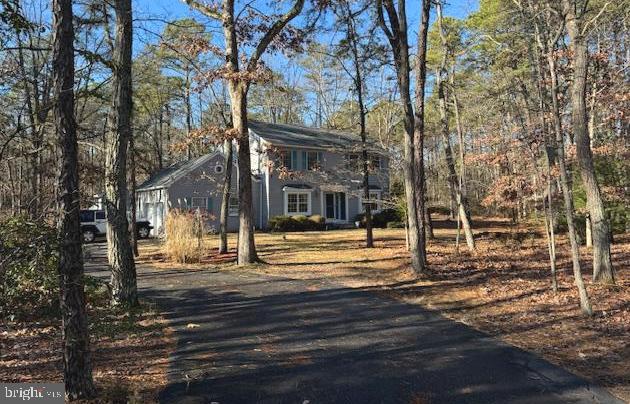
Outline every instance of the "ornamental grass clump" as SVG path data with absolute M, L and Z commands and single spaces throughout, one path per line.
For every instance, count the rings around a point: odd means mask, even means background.
M 190 263 L 199 262 L 201 257 L 201 239 L 203 232 L 201 231 L 202 225 L 200 216 L 193 213 L 177 211 L 173 211 L 168 214 L 165 224 L 165 228 L 166 240 L 163 247 L 163 252 L 169 259 L 178 263 Z

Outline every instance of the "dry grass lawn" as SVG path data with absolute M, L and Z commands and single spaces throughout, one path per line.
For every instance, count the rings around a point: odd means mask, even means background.
M 630 334 L 630 235 L 617 236 L 612 257 L 617 270 L 617 286 L 609 287 L 590 284 L 590 251 L 582 249 L 582 262 L 595 314 L 593 318 L 585 318 L 579 313 L 577 292 L 574 288 L 567 242 L 562 237 L 558 247 L 559 293 L 551 292 L 546 245 L 538 232 L 510 226 L 508 222 L 498 219 L 486 221 L 478 231 L 478 252 L 470 254 L 463 245 L 458 254 L 455 249 L 453 224 L 446 221 L 436 221 L 436 238 L 428 244 L 428 258 L 432 275 L 419 280 L 413 276 L 405 246 L 404 231 L 395 229 L 375 229 L 375 249 L 363 248 L 364 230 L 274 234 L 261 233 L 256 235 L 260 258 L 266 263 L 253 265 L 249 269 L 276 276 L 306 279 L 324 279 L 351 287 L 368 287 L 402 300 L 440 311 L 444 315 L 495 336 L 512 344 L 537 353 L 549 360 L 606 387 L 623 399 L 630 400 L 630 348 L 628 342 Z M 174 264 L 166 260 L 160 251 L 160 243 L 156 241 L 142 245 L 142 259 L 146 263 L 166 268 L 234 267 L 234 253 L 224 256 L 216 255 L 217 235 L 204 238 L 207 253 L 199 264 Z

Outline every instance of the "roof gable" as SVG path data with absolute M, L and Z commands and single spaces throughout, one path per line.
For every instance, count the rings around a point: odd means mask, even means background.
M 138 191 L 164 188 L 169 186 L 180 178 L 196 169 L 209 161 L 214 157 L 222 153 L 218 152 L 209 153 L 194 159 L 178 162 L 155 173 L 137 188 Z

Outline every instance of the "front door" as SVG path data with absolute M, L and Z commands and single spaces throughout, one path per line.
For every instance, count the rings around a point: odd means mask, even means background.
M 345 193 L 341 192 L 326 192 L 325 195 L 325 216 L 327 220 L 347 221 L 346 208 L 346 197 Z

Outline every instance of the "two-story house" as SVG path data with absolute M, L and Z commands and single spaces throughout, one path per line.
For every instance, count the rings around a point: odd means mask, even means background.
M 381 210 L 381 199 L 387 195 L 389 187 L 388 157 L 386 151 L 373 144 L 369 145 L 370 189 L 370 201 L 364 201 L 361 168 L 361 143 L 358 136 L 324 130 L 292 125 L 273 124 L 249 121 L 252 174 L 254 225 L 260 229 L 265 229 L 270 218 L 280 215 L 321 215 L 330 223 L 341 225 L 353 223 L 357 214 L 362 213 L 364 203 L 371 203 L 374 210 Z M 221 203 L 221 192 L 224 174 L 224 157 L 222 153 L 214 152 L 189 161 L 178 163 L 155 174 L 137 189 L 138 216 L 151 220 L 157 234 L 162 231 L 165 217 L 170 209 L 198 209 L 207 214 L 208 225 L 218 230 L 219 224 L 218 214 Z M 235 162 L 232 179 L 232 193 L 229 203 L 229 215 L 228 228 L 233 232 L 238 227 L 237 165 Z

